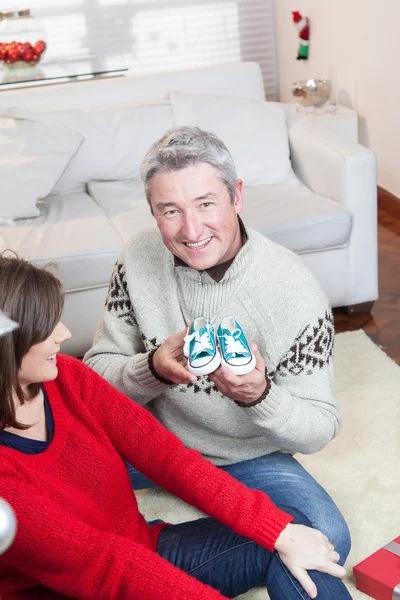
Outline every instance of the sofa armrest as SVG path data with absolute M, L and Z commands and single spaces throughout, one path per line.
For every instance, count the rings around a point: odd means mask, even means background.
M 289 137 L 292 165 L 295 172 L 302 182 L 315 193 L 331 198 L 344 205 L 351 211 L 358 210 L 354 203 L 361 202 L 364 211 L 369 203 L 376 214 L 376 197 L 377 193 L 376 176 L 376 163 L 375 154 L 370 150 L 341 136 L 318 127 L 312 127 L 303 124 L 289 128 Z
M 348 249 L 351 280 L 351 298 L 360 298 L 359 302 L 372 301 L 378 297 L 378 279 L 377 212 L 376 156 L 372 151 L 343 137 L 318 127 L 301 123 L 288 129 L 293 169 L 301 181 L 315 193 L 331 198 L 345 206 L 353 214 L 352 229 Z

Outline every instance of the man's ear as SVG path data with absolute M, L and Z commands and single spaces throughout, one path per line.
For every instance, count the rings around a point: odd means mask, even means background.
M 243 208 L 242 197 L 243 182 L 241 179 L 237 179 L 239 180 L 236 180 L 236 187 L 234 203 L 235 209 L 237 214 L 241 213 Z

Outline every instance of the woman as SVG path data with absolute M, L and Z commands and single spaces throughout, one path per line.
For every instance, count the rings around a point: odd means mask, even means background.
M 21 327 L 0 340 L 0 493 L 14 508 L 18 523 L 16 540 L 0 559 L 0 596 L 4 599 L 40 598 L 129 599 L 211 600 L 235 596 L 257 585 L 266 585 L 272 600 L 301 598 L 314 597 L 338 600 L 351 598 L 340 579 L 345 570 L 337 564 L 339 557 L 325 536 L 308 526 L 304 516 L 288 507 L 277 508 L 263 492 L 250 490 L 202 458 L 198 452 L 189 450 L 144 409 L 127 398 L 77 359 L 59 355 L 60 344 L 71 336 L 60 320 L 63 307 L 61 283 L 49 272 L 20 259 L 0 256 L 0 308 Z M 159 522 L 148 525 L 139 512 L 124 461 L 128 461 L 151 480 L 213 517 L 177 525 Z

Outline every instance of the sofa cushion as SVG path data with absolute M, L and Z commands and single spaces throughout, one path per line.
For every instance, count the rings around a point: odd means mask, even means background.
M 247 186 L 270 184 L 287 180 L 292 174 L 285 112 L 278 104 L 236 97 L 225 97 L 202 94 L 191 94 L 173 91 L 170 95 L 174 122 L 174 126 L 189 125 L 196 125 L 205 130 L 215 132 L 225 144 L 232 155 L 236 166 L 238 176 Z
M 34 217 L 40 214 L 36 204 L 37 200 L 48 195 L 73 155 L 77 150 L 83 139 L 82 135 L 74 130 L 64 127 L 62 123 L 57 126 L 48 123 L 45 119 L 38 121 L 22 118 L 0 118 L 0 216 L 3 220 L 10 219 L 21 219 Z
M 101 210 L 87 193 L 73 193 L 68 195 L 51 196 L 38 203 L 40 217 L 18 221 L 16 227 L 0 227 L 0 244 L 2 248 L 10 248 L 20 255 L 41 265 L 54 261 L 58 266 L 58 273 L 66 291 L 79 290 L 108 285 L 114 264 L 122 247 L 122 240 Z
M 105 213 L 115 229 L 121 237 L 124 242 L 136 233 L 141 230 L 148 227 L 152 227 L 156 225 L 155 220 L 151 213 L 150 208 L 145 197 L 144 192 L 143 184 L 140 178 L 136 178 L 132 180 L 117 182 L 90 182 L 88 185 L 88 192 Z
M 150 145 L 172 126 L 171 106 L 167 101 L 152 104 L 134 104 L 129 106 L 113 107 L 101 109 L 51 112 L 45 116 L 46 121 L 55 125 L 63 124 L 72 130 L 81 132 L 85 139 L 52 191 L 52 195 L 84 190 L 86 183 L 92 180 L 125 180 L 139 175 L 141 162 Z
M 348 209 L 339 203 L 326 197 L 315 194 L 302 184 L 296 186 L 282 184 L 253 188 L 243 188 L 243 210 L 241 216 L 246 224 L 276 242 L 299 254 L 345 246 L 348 244 L 352 225 L 352 214 Z

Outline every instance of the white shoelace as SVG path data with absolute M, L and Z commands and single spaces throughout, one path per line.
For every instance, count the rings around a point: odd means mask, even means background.
M 186 338 L 183 340 L 189 344 L 193 339 L 195 342 L 192 354 L 197 355 L 204 351 L 210 350 L 212 353 L 213 347 L 210 340 L 210 336 L 209 331 L 205 331 L 201 336 L 198 330 L 193 333 L 184 337 Z
M 247 350 L 244 346 L 239 339 L 234 338 L 235 332 L 240 336 L 241 332 L 239 329 L 235 329 L 231 334 L 225 334 L 222 336 L 225 340 L 226 346 L 226 352 L 234 357 L 238 354 L 248 354 Z

